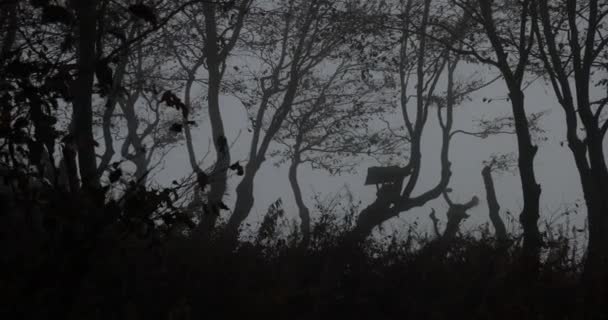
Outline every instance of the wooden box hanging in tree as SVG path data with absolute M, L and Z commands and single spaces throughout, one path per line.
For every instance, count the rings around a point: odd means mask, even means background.
M 405 168 L 397 166 L 389 166 L 385 167 L 369 167 L 364 185 L 375 185 L 389 183 L 395 183 L 409 175 L 411 170 L 409 166 L 405 167 Z

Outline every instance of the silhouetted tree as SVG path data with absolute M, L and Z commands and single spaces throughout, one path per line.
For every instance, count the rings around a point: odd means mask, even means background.
M 486 196 L 490 219 L 495 230 L 495 234 L 498 241 L 505 241 L 507 238 L 507 233 L 506 228 L 500 214 L 500 205 L 498 202 L 494 182 L 492 175 L 493 171 L 498 171 L 505 162 L 495 158 L 494 158 L 485 164 L 481 172 L 486 193 Z
M 439 257 L 443 258 L 453 241 L 456 237 L 460 229 L 460 224 L 469 217 L 467 211 L 475 207 L 479 204 L 479 199 L 474 195 L 471 200 L 465 203 L 454 203 L 450 198 L 448 194 L 452 190 L 448 188 L 443 193 L 444 199 L 448 205 L 448 209 L 446 213 L 447 219 L 446 227 L 442 233 L 439 229 L 439 220 L 436 216 L 434 208 L 430 215 L 431 220 L 433 224 L 433 229 L 435 233 L 436 239 L 431 252 Z
M 314 0 L 310 1 L 289 0 L 279 4 L 278 10 L 284 13 L 279 15 L 269 14 L 260 20 L 258 37 L 248 44 L 254 49 L 258 48 L 258 57 L 263 64 L 261 74 L 255 76 L 257 87 L 243 99 L 247 109 L 256 108 L 252 117 L 253 127 L 253 135 L 243 178 L 236 189 L 237 197 L 235 207 L 226 227 L 226 235 L 228 239 L 236 239 L 241 224 L 247 217 L 254 203 L 253 192 L 254 179 L 266 157 L 270 145 L 291 110 L 301 87 L 303 79 L 310 73 L 317 72 L 322 63 L 329 61 L 355 27 L 349 24 L 348 15 L 360 8 L 349 8 L 350 1 L 332 3 Z
M 477 33 L 473 32 L 471 36 L 460 38 L 459 42 L 465 46 L 457 52 L 475 57 L 480 62 L 494 66 L 499 70 L 508 88 L 518 145 L 518 162 L 524 202 L 524 206 L 520 218 L 524 231 L 523 257 L 522 261 L 526 276 L 536 277 L 540 258 L 541 236 L 537 225 L 539 217 L 539 202 L 541 190 L 534 173 L 534 158 L 538 148 L 533 144 L 530 132 L 528 118 L 526 114 L 523 84 L 526 72 L 529 67 L 530 56 L 534 42 L 533 26 L 537 11 L 533 0 L 527 0 L 520 3 L 499 3 L 487 0 L 469 1 L 456 0 L 455 4 L 464 10 L 479 29 Z M 491 50 L 480 50 L 478 36 L 483 36 L 483 42 L 490 45 Z
M 544 75 L 550 82 L 557 99 L 565 113 L 568 146 L 572 153 L 579 173 L 587 207 L 589 226 L 589 239 L 584 278 L 589 289 L 588 298 L 598 302 L 608 296 L 608 240 L 608 201 L 603 190 L 608 189 L 608 169 L 605 158 L 604 145 L 608 122 L 603 115 L 604 108 L 608 103 L 608 98 L 604 95 L 595 101 L 590 89 L 594 82 L 601 90 L 608 87 L 608 80 L 601 74 L 607 71 L 608 42 L 603 35 L 606 30 L 608 8 L 600 1 L 590 1 L 584 4 L 573 1 L 556 1 L 538 0 L 537 4 L 538 16 L 534 22 L 536 34 L 539 39 L 538 57 L 544 70 Z
M 271 157 L 281 156 L 276 165 L 289 161 L 289 181 L 293 191 L 301 221 L 302 245 L 307 247 L 310 237 L 310 211 L 303 198 L 297 175 L 299 165 L 308 163 L 314 169 L 325 169 L 331 174 L 353 171 L 366 156 L 381 161 L 386 160 L 400 151 L 402 140 L 390 135 L 389 131 L 381 127 L 373 128 L 386 111 L 389 104 L 376 94 L 376 85 L 369 86 L 361 81 L 359 77 L 363 65 L 343 60 L 329 76 L 309 76 L 304 78 L 300 96 L 284 123 L 284 128 L 276 135 L 275 140 L 286 148 L 270 153 Z
M 410 146 L 408 163 L 405 167 L 409 173 L 407 182 L 404 182 L 406 176 L 400 177 L 396 182 L 379 189 L 376 201 L 363 210 L 360 214 L 350 240 L 356 244 L 368 236 L 374 228 L 387 220 L 413 208 L 422 206 L 441 195 L 449 182 L 451 175 L 449 156 L 449 150 L 453 121 L 453 109 L 464 97 L 454 78 L 454 73 L 460 59 L 452 55 L 426 35 L 430 22 L 433 18 L 431 8 L 432 1 L 425 0 L 419 9 L 412 0 L 397 6 L 399 12 L 396 23 L 399 40 L 399 52 L 393 60 L 392 71 L 398 73 L 400 79 L 397 91 L 400 98 L 398 103 L 400 107 Z M 441 171 L 440 179 L 433 187 L 415 196 L 413 192 L 419 182 L 422 164 L 421 140 L 428 121 L 428 114 L 436 106 L 437 116 L 442 134 L 442 142 L 440 155 Z M 438 81 L 447 73 L 447 88 L 445 96 L 441 96 L 436 93 Z M 459 36 L 463 35 L 468 20 L 464 19 L 455 23 L 454 28 L 460 31 Z M 414 94 L 409 96 L 410 80 L 415 81 Z M 420 32 L 414 33 L 410 31 L 415 24 Z

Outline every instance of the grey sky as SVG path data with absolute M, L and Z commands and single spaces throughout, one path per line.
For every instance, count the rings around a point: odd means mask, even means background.
M 551 88 L 541 80 L 537 80 L 526 89 L 526 105 L 528 112 L 549 111 L 540 123 L 546 131 L 543 135 L 548 140 L 539 142 L 539 150 L 535 163 L 537 177 L 542 187 L 541 207 L 543 218 L 558 212 L 563 212 L 566 206 L 580 205 L 579 212 L 573 219 L 579 224 L 584 222 L 584 205 L 578 175 L 570 151 L 565 142 L 565 127 L 563 113 L 553 96 Z M 491 154 L 512 152 L 516 150 L 515 135 L 500 135 L 482 139 L 461 135 L 452 140 L 451 157 L 453 174 L 450 186 L 454 191 L 451 198 L 456 201 L 467 201 L 475 194 L 482 200 L 478 207 L 470 211 L 471 217 L 465 224 L 465 229 L 488 221 L 487 208 L 481 175 L 482 164 Z M 282 198 L 290 218 L 297 219 L 297 212 L 287 177 L 287 167 L 275 168 L 272 159 L 267 159 L 255 181 L 255 204 L 248 221 L 256 221 L 265 213 L 268 206 L 278 198 Z M 313 170 L 308 166 L 302 165 L 299 172 L 300 182 L 306 203 L 311 206 L 313 193 L 329 194 L 337 191 L 346 184 L 365 205 L 374 200 L 375 186 L 363 186 L 366 165 L 362 166 L 357 174 L 337 176 L 329 176 L 326 172 Z M 470 101 L 465 101 L 455 112 L 455 129 L 474 129 L 472 119 L 493 117 L 499 115 L 510 115 L 510 103 L 506 99 L 506 88 L 501 80 L 473 94 Z M 238 137 L 231 151 L 234 160 L 245 160 L 251 138 L 245 109 L 237 99 L 230 97 L 222 97 L 221 104 L 228 140 L 232 141 Z M 431 117 L 423 139 L 423 150 L 424 164 L 419 186 L 416 190 L 423 191 L 432 186 L 439 178 L 439 146 L 441 140 L 436 118 Z M 509 211 L 518 216 L 522 203 L 521 189 L 518 174 L 494 175 L 502 214 Z M 166 183 L 190 173 L 185 147 L 180 146 L 166 157 L 166 168 L 155 176 L 160 183 Z M 440 219 L 445 219 L 446 203 L 440 198 L 421 208 L 405 213 L 386 223 L 398 228 L 418 217 L 423 226 L 428 226 L 430 208 L 435 208 Z M 199 160 L 206 151 L 211 133 L 205 117 L 206 110 L 201 110 L 197 119 L 199 124 L 193 133 Z M 238 176 L 229 181 L 229 193 L 226 199 L 229 205 L 235 202 L 234 189 L 239 181 Z M 484 97 L 494 99 L 491 103 L 481 102 Z M 195 97 L 205 92 L 194 92 Z M 478 67 L 487 71 L 488 67 Z M 204 166 L 212 165 L 208 161 Z

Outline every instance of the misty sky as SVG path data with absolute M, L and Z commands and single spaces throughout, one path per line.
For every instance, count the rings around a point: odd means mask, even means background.
M 570 217 L 579 224 L 584 222 L 585 210 L 577 171 L 570 151 L 565 142 L 565 124 L 562 110 L 553 96 L 552 89 L 541 79 L 537 79 L 525 90 L 527 112 L 539 112 L 548 110 L 541 122 L 546 141 L 539 141 L 539 151 L 535 161 L 536 175 L 542 187 L 541 205 L 542 219 L 579 207 L 578 214 Z M 480 206 L 470 211 L 472 217 L 464 224 L 464 228 L 470 228 L 489 221 L 481 173 L 482 163 L 494 153 L 516 152 L 516 136 L 503 134 L 483 139 L 462 135 L 455 136 L 450 151 L 453 172 L 450 187 L 454 190 L 451 197 L 456 202 L 467 201 L 475 194 L 481 199 Z M 368 164 L 363 164 L 357 173 L 331 177 L 326 171 L 313 170 L 304 164 L 300 167 L 299 178 L 304 198 L 310 208 L 313 204 L 312 195 L 316 192 L 324 195 L 336 192 L 346 184 L 362 202 L 363 208 L 374 200 L 376 190 L 374 186 L 364 186 L 363 182 Z M 281 197 L 290 219 L 297 219 L 297 212 L 287 177 L 287 166 L 276 168 L 269 156 L 255 180 L 255 204 L 248 221 L 257 222 L 271 203 Z M 500 80 L 470 96 L 470 100 L 455 109 L 454 129 L 474 130 L 474 119 L 510 115 L 511 109 L 504 83 Z M 222 97 L 221 106 L 228 140 L 232 142 L 238 137 L 231 151 L 233 160 L 245 160 L 252 134 L 247 131 L 248 123 L 247 113 L 241 103 L 233 97 Z M 417 191 L 425 191 L 438 181 L 440 172 L 439 149 L 441 138 L 437 121 L 432 111 L 423 140 L 423 169 Z M 521 188 L 517 172 L 494 175 L 502 216 L 509 210 L 517 217 L 522 206 Z M 190 173 L 186 149 L 182 144 L 166 157 L 165 169 L 157 173 L 156 178 L 159 183 L 165 184 Z M 447 205 L 441 197 L 421 208 L 402 213 L 400 217 L 385 223 L 398 228 L 418 218 L 420 224 L 429 228 L 428 214 L 433 207 L 444 223 Z M 192 130 L 199 160 L 207 150 L 210 132 L 205 109 L 201 109 L 195 119 L 199 125 Z M 466 80 L 465 75 L 473 72 L 485 72 L 486 80 L 494 77 L 495 71 L 485 66 L 463 66 L 459 70 L 460 77 Z M 226 203 L 232 206 L 236 197 L 234 191 L 241 177 L 230 179 Z M 214 156 L 210 156 L 203 167 L 209 167 Z M 204 90 L 194 92 L 194 96 L 205 95 Z M 491 103 L 482 102 L 483 97 L 493 99 Z M 229 213 L 223 211 L 222 216 L 227 217 Z

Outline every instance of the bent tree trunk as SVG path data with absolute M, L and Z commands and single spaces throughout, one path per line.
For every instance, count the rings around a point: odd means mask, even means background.
M 486 194 L 490 220 L 495 230 L 495 235 L 497 240 L 502 241 L 507 240 L 507 234 L 505 225 L 499 214 L 500 210 L 500 206 L 497 199 L 496 193 L 492 176 L 492 169 L 489 164 L 482 169 L 482 175 L 486 192 Z
M 289 168 L 289 181 L 293 191 L 295 200 L 297 205 L 299 214 L 301 221 L 302 242 L 302 246 L 305 247 L 307 246 L 310 240 L 310 212 L 303 200 L 302 193 L 299 184 L 297 176 L 297 172 L 299 164 L 300 164 L 299 159 L 293 159 L 291 164 Z
M 254 202 L 253 190 L 255 174 L 256 170 L 250 164 L 246 168 L 245 175 L 243 179 L 236 188 L 237 199 L 234 210 L 226 227 L 225 236 L 228 241 L 236 241 L 239 235 L 241 222 L 246 219 L 253 206 Z
M 253 185 L 254 179 L 263 162 L 265 161 L 265 156 L 271 143 L 291 109 L 296 96 L 299 85 L 300 76 L 296 67 L 297 63 L 293 61 L 293 65 L 291 69 L 291 78 L 287 86 L 287 90 L 280 106 L 274 116 L 258 149 L 257 146 L 257 140 L 259 132 L 259 128 L 254 137 L 250 152 L 249 161 L 245 169 L 245 176 L 236 188 L 237 199 L 233 213 L 230 218 L 226 227 L 225 233 L 226 239 L 230 242 L 238 241 L 238 236 L 241 223 L 246 219 L 254 203 L 253 190 Z
M 457 237 L 462 222 L 470 216 L 466 212 L 480 203 L 478 199 L 475 195 L 468 203 L 453 203 L 449 198 L 446 192 L 444 192 L 444 197 L 449 206 L 449 208 L 446 214 L 448 220 L 443 235 L 439 231 L 438 223 L 439 221 L 435 215 L 435 211 L 433 210 L 430 216 L 437 239 L 429 244 L 428 248 L 431 249 L 426 253 L 430 253 L 434 256 L 443 259 L 448 252 L 453 240 Z
M 390 207 L 392 202 L 382 198 L 378 197 L 375 201 L 363 210 L 360 213 L 354 228 L 350 233 L 347 240 L 350 244 L 355 245 L 359 244 L 372 233 L 373 229 L 383 223 L 387 214 L 391 210 Z

